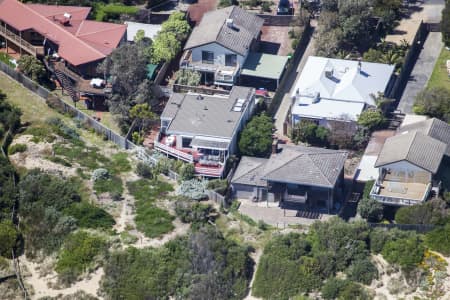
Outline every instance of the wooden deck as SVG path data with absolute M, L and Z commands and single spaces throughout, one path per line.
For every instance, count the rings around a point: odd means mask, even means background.
M 384 180 L 381 184 L 380 189 L 378 195 L 382 196 L 408 199 L 417 200 L 421 201 L 424 197 L 428 191 L 428 184 L 424 183 L 414 183 L 400 182 L 390 181 Z

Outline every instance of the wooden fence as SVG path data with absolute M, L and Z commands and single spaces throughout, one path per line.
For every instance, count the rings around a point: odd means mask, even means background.
M 97 133 L 102 135 L 115 144 L 124 149 L 131 149 L 137 146 L 135 145 L 124 137 L 102 124 L 95 120 L 91 117 L 70 104 L 67 103 L 57 96 L 53 94 L 48 90 L 37 83 L 33 81 L 23 74 L 13 69 L 4 63 L 0 61 L 0 70 L 16 81 L 22 84 L 26 88 L 39 96 L 47 103 L 52 103 L 62 113 L 66 113 L 79 120 L 89 127 L 94 129 Z

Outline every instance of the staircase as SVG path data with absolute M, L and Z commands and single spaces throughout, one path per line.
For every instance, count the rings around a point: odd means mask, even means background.
M 75 89 L 72 83 L 68 77 L 62 72 L 59 70 L 55 69 L 54 72 L 59 82 L 64 90 L 66 90 L 73 101 L 76 102 L 79 100 L 78 94 Z

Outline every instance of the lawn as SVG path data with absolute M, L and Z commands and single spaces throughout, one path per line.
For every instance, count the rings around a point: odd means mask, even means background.
M 441 87 L 445 88 L 450 91 L 450 78 L 447 71 L 446 62 L 448 60 L 450 60 L 450 50 L 445 49 L 445 47 L 444 47 L 441 52 L 439 57 L 438 58 L 434 69 L 427 86 L 428 88 L 437 87 Z

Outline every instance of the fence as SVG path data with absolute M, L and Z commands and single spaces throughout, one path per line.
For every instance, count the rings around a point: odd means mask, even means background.
M 104 136 L 109 140 L 124 149 L 134 149 L 136 146 L 125 138 L 92 118 L 85 113 L 79 110 L 73 106 L 67 103 L 46 89 L 30 79 L 21 73 L 14 70 L 2 62 L 0 62 L 0 70 L 2 71 L 21 84 L 29 90 L 38 95 L 49 103 L 51 103 L 55 106 L 57 106 L 60 112 L 69 114 L 75 118 L 83 122 L 98 133 Z
M 299 43 L 292 57 L 281 81 L 280 82 L 276 92 L 272 99 L 270 106 L 268 107 L 268 111 L 271 116 L 274 116 L 286 92 L 288 92 L 291 88 L 290 84 L 293 84 L 293 82 L 289 82 L 289 75 L 297 66 L 304 53 L 309 42 L 310 38 L 312 34 L 312 30 L 309 22 L 306 22 L 304 30 L 302 35 L 299 41 Z
M 402 230 L 411 230 L 416 231 L 422 233 L 430 231 L 436 228 L 438 226 L 433 225 L 419 224 L 392 224 L 372 223 L 368 223 L 370 227 L 375 228 L 380 228 L 391 229 L 396 228 Z
M 268 26 L 291 26 L 293 21 L 294 21 L 295 17 L 294 15 L 272 15 L 262 14 L 258 14 L 256 15 L 260 17 L 265 20 L 263 25 Z
M 218 94 L 227 95 L 231 92 L 230 91 L 218 89 L 206 88 L 207 87 L 190 86 L 177 84 L 173 84 L 173 92 L 180 93 L 184 93 L 188 92 L 204 94 L 211 95 Z
M 425 40 L 428 33 L 428 29 L 425 23 L 421 21 L 413 41 L 405 57 L 405 60 L 401 71 L 390 93 L 389 97 L 399 100 L 408 81 L 413 68 L 422 48 L 422 45 Z

